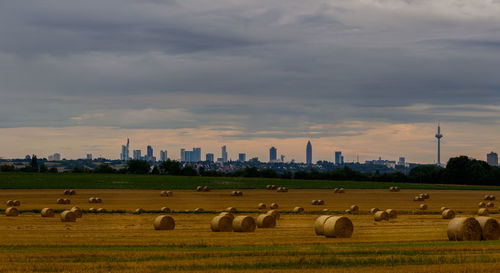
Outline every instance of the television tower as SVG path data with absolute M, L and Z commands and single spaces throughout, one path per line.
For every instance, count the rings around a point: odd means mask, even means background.
M 434 136 L 436 137 L 438 141 L 437 158 L 437 165 L 440 166 L 441 166 L 440 157 L 440 140 L 443 136 L 440 132 L 440 125 L 438 122 L 437 134 Z

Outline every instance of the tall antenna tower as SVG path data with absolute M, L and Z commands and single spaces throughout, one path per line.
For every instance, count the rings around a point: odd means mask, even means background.
M 443 136 L 440 132 L 440 124 L 438 121 L 437 134 L 434 136 L 436 137 L 438 141 L 437 154 L 437 165 L 440 166 L 441 166 L 440 155 L 440 140 Z

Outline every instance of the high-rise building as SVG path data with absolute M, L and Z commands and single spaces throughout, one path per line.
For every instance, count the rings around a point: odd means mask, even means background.
M 133 150 L 133 159 L 136 160 L 142 160 L 141 150 Z
M 270 148 L 270 151 L 269 162 L 276 162 L 277 160 L 277 150 L 274 146 Z
M 312 146 L 310 141 L 308 141 L 306 148 L 306 164 L 311 165 L 312 163 Z
M 214 154 L 212 153 L 207 153 L 206 156 L 206 161 L 209 162 L 214 162 Z
M 344 162 L 344 156 L 341 156 L 340 159 L 340 164 L 342 164 L 343 166 Z
M 342 157 L 342 152 L 340 151 L 336 151 L 335 154 L 335 163 L 336 165 L 340 165 L 343 164 L 341 159 Z
M 201 148 L 193 148 L 193 150 L 191 151 L 186 151 L 185 149 L 181 149 L 181 161 L 184 162 L 197 162 L 201 161 Z
M 160 153 L 160 161 L 167 161 L 168 157 L 168 155 L 167 150 L 161 150 Z
M 86 155 L 86 159 L 88 160 L 92 160 L 93 157 L 91 153 L 90 153 Z
M 201 158 L 201 148 L 193 148 L 192 154 L 193 153 L 191 160 L 194 162 L 198 162 L 202 161 Z
M 405 157 L 399 157 L 398 164 L 399 165 L 405 165 Z
M 151 145 L 149 145 L 147 146 L 147 150 L 146 159 L 149 160 L 154 156 L 153 153 L 153 149 Z
M 130 143 L 129 138 L 127 138 L 127 143 L 126 145 L 122 145 L 122 151 L 120 155 L 120 160 L 124 160 L 125 161 L 130 159 L 129 155 L 129 151 Z
M 437 165 L 440 166 L 441 166 L 440 155 L 440 140 L 443 136 L 440 132 L 440 125 L 438 122 L 437 133 L 435 136 L 436 137 L 438 141 L 437 152 Z
M 498 154 L 494 152 L 490 152 L 492 153 L 487 154 L 487 163 L 492 166 L 498 166 Z
M 180 150 L 180 160 L 181 162 L 185 162 L 186 161 L 185 154 L 185 150 L 186 149 L 182 148 Z
M 228 160 L 228 156 L 226 146 L 225 144 L 224 146 L 222 146 L 221 150 L 222 162 L 227 162 Z
M 50 155 L 48 156 L 48 160 L 51 161 L 60 161 L 61 159 L 61 155 L 58 153 L 54 153 L 56 154 Z
M 238 161 L 241 162 L 245 162 L 246 160 L 246 154 L 244 153 L 239 153 L 238 157 Z

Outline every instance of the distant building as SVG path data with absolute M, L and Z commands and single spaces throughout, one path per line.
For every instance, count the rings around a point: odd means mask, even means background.
M 142 155 L 140 154 L 142 154 L 141 150 L 133 150 L 133 159 L 136 160 L 142 160 Z
M 497 153 L 493 152 L 492 152 L 488 154 L 487 155 L 487 163 L 492 166 L 498 166 L 498 157 Z
M 186 161 L 185 154 L 185 150 L 186 149 L 182 148 L 180 150 L 180 160 L 181 162 L 185 162 Z
M 344 156 L 341 156 L 340 159 L 340 164 L 342 164 L 343 166 L 344 162 Z
M 308 141 L 306 148 L 306 164 L 307 164 L 311 165 L 312 163 L 312 146 L 310 141 Z
M 384 160 L 379 157 L 378 160 L 369 160 L 365 161 L 365 164 L 376 165 L 381 165 L 385 166 L 389 168 L 395 168 L 396 164 L 396 161 L 394 160 Z
M 270 151 L 269 162 L 276 162 L 277 160 L 277 150 L 274 146 L 270 148 Z
M 284 162 L 285 160 L 285 155 L 280 155 L 280 162 Z
M 193 148 L 192 161 L 195 162 L 199 162 L 203 161 L 201 159 L 201 148 Z
M 193 150 L 191 151 L 186 151 L 185 149 L 181 149 L 181 162 L 200 162 L 201 160 L 201 148 L 193 148 Z
M 92 160 L 93 158 L 92 154 L 90 153 L 86 155 L 86 159 L 88 160 Z
M 121 160 L 125 161 L 130 159 L 129 154 L 129 147 L 130 143 L 129 139 L 127 139 L 127 143 L 126 145 L 122 145 L 122 151 L 120 155 L 120 160 Z
M 246 154 L 244 153 L 239 153 L 238 157 L 238 161 L 243 162 L 247 161 L 246 160 Z
M 259 161 L 258 157 L 253 157 L 255 158 L 252 158 L 248 161 L 251 162 L 258 163 Z
M 398 164 L 399 165 L 405 165 L 405 157 L 399 157 Z
M 209 162 L 214 162 L 214 154 L 212 153 L 207 153 L 206 156 L 206 161 Z
M 61 155 L 58 153 L 54 153 L 56 154 L 50 155 L 48 157 L 48 161 L 60 161 L 61 159 Z
M 228 160 L 228 156 L 226 146 L 225 144 L 224 146 L 222 146 L 221 150 L 222 162 L 227 162 Z
M 335 163 L 336 165 L 340 165 L 343 164 L 342 159 L 342 152 L 340 151 L 336 151 L 335 154 Z
M 30 155 L 26 155 L 25 158 L 26 161 L 31 161 L 31 156 Z
M 150 160 L 154 155 L 153 154 L 153 149 L 151 145 L 148 145 L 147 147 L 147 151 L 146 158 L 149 162 Z
M 167 161 L 168 157 L 168 155 L 167 150 L 161 150 L 160 153 L 160 161 L 165 162 L 163 161 Z

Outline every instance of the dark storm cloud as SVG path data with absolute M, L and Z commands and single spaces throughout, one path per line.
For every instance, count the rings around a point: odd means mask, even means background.
M 500 110 L 489 107 L 500 104 L 500 61 L 498 36 L 500 7 L 498 3 L 485 1 L 463 2 L 451 0 L 433 1 L 269 1 L 65 1 L 46 1 L 8 1 L 0 5 L 0 127 L 89 125 L 125 128 L 193 128 L 205 126 L 236 128 L 249 134 L 234 137 L 329 135 L 359 134 L 343 127 L 315 132 L 312 128 L 319 124 L 331 124 L 360 120 L 377 120 L 393 122 L 475 121 L 493 120 Z

